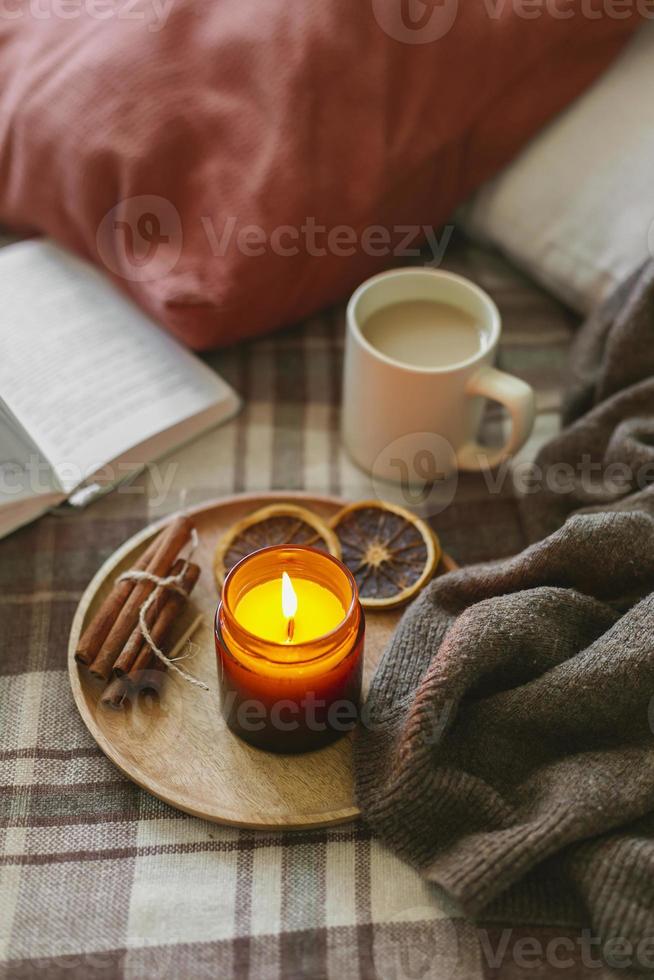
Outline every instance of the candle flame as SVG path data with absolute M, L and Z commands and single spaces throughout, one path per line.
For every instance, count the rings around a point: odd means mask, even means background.
M 283 615 L 290 620 L 296 615 L 298 606 L 298 599 L 289 576 L 286 572 L 282 572 L 282 605 Z

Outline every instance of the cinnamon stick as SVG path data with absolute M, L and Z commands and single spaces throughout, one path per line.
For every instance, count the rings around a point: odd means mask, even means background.
M 150 659 L 145 669 L 134 669 L 128 674 L 115 678 L 107 685 L 101 699 L 101 705 L 116 710 L 122 710 L 132 705 L 135 696 L 145 691 L 150 691 L 160 696 L 167 672 L 166 665 L 150 651 Z M 168 657 L 173 657 L 177 651 L 182 649 L 201 624 L 203 617 L 199 614 L 170 650 L 170 643 L 161 640 L 157 645 L 165 652 Z
M 143 642 L 143 635 L 139 621 L 134 628 L 114 665 L 114 672 L 119 675 L 127 672 L 140 649 Z M 149 630 L 156 620 L 171 594 L 171 590 L 161 586 L 157 586 L 154 591 L 154 597 L 146 614 L 146 624 Z M 178 575 L 184 567 L 185 562 L 181 559 L 177 559 L 167 574 L 172 575 Z
M 116 583 L 102 604 L 99 610 L 87 627 L 79 640 L 75 656 L 77 662 L 87 666 L 91 664 L 97 655 L 113 624 L 136 584 L 134 580 L 124 580 Z M 133 570 L 145 570 L 155 553 L 159 542 L 158 536 L 150 544 L 133 567 Z
M 121 710 L 125 705 L 125 700 L 131 695 L 131 685 L 127 677 L 116 677 L 107 686 L 104 691 L 101 698 L 101 704 L 106 707 L 116 710 Z
M 149 644 L 144 641 L 139 652 L 132 665 L 127 677 L 133 689 L 138 691 L 151 690 L 159 695 L 165 676 L 166 666 L 152 650 Z M 177 601 L 170 601 L 165 605 L 151 631 L 151 636 L 157 647 L 166 651 L 170 630 L 184 603 L 183 597 L 173 592 L 172 599 Z M 196 583 L 200 573 L 198 565 L 191 565 L 188 588 L 185 581 L 183 586 L 189 595 Z
M 160 696 L 166 677 L 166 667 L 158 658 L 154 657 L 155 663 L 151 663 L 147 669 L 141 670 L 132 675 L 127 675 L 130 685 L 131 691 L 139 693 L 149 691 Z
M 137 657 L 145 640 L 138 622 L 114 664 L 114 673 L 119 676 L 129 672 Z M 159 647 L 153 631 L 159 619 L 170 603 L 170 599 L 175 595 L 180 601 L 177 606 L 174 616 L 178 614 L 184 603 L 184 597 L 165 587 L 158 586 L 155 592 L 155 597 L 147 613 L 146 623 L 155 641 Z M 193 589 L 199 577 L 200 569 L 198 565 L 193 563 L 188 563 L 183 576 L 180 582 L 180 586 L 188 596 Z M 181 572 L 184 565 L 183 560 L 178 560 L 171 569 L 170 574 L 175 575 Z
M 113 678 L 106 687 L 101 698 L 102 705 L 113 710 L 122 710 L 129 706 L 136 695 L 147 690 L 159 695 L 165 679 L 166 666 L 153 655 L 154 662 L 146 670 L 140 670 L 132 676 L 127 674 Z
M 170 629 L 183 608 L 185 600 L 179 593 L 172 593 L 160 614 L 151 631 L 151 636 L 156 646 L 160 648 L 165 645 Z M 147 642 L 143 640 L 139 651 L 131 666 L 129 674 L 132 678 L 140 671 L 146 670 L 152 664 L 163 664 L 153 651 Z M 192 589 L 199 576 L 199 567 L 194 564 L 189 593 Z
M 136 582 L 91 665 L 91 673 L 105 680 L 109 678 L 115 662 L 138 621 L 140 607 L 148 598 L 155 587 L 154 583 L 147 581 Z M 192 525 L 187 517 L 179 517 L 162 533 L 154 554 L 145 570 L 155 576 L 166 576 L 179 552 L 188 541 L 191 533 Z
M 167 666 L 150 650 L 151 657 L 144 669 L 140 669 L 140 665 L 135 664 L 130 674 L 126 675 L 126 679 L 131 680 L 138 690 L 151 690 L 159 694 L 167 672 Z M 177 641 L 170 651 L 168 642 L 160 644 L 169 659 L 174 657 L 178 651 L 182 650 L 201 624 L 203 618 L 201 614 L 194 619 L 185 632 Z M 145 652 L 139 663 L 146 663 Z
M 101 698 L 102 705 L 120 711 L 133 699 L 134 695 L 146 690 L 152 690 L 159 695 L 165 676 L 166 668 L 162 661 L 156 656 L 147 642 L 141 636 L 141 644 L 138 654 L 130 671 L 116 676 L 106 687 Z M 173 624 L 184 606 L 185 601 L 180 594 L 168 591 L 166 602 L 150 632 L 153 640 L 158 647 L 165 650 L 167 637 Z

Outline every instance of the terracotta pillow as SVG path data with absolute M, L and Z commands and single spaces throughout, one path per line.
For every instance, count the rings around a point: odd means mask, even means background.
M 9 5 L 11 16 L 0 19 L 0 221 L 13 229 L 43 232 L 107 268 L 157 320 L 195 348 L 212 347 L 290 323 L 341 296 L 367 275 L 406 256 L 428 227 L 443 221 L 464 197 L 508 160 L 541 124 L 590 83 L 618 50 L 635 25 L 635 17 L 607 15 L 607 0 L 596 0 L 603 14 L 589 18 L 589 0 L 567 0 L 568 18 L 551 16 L 549 3 L 534 17 L 534 4 L 490 3 L 420 0 L 148 0 L 110 7 L 111 0 L 53 3 L 31 16 L 28 5 Z

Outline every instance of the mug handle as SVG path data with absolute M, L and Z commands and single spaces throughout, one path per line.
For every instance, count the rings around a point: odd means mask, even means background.
M 529 437 L 533 427 L 535 412 L 535 399 L 533 389 L 525 382 L 513 376 L 489 366 L 485 366 L 470 378 L 466 387 L 466 395 L 470 397 L 484 397 L 497 401 L 506 407 L 510 414 L 512 423 L 511 433 L 506 444 L 498 449 L 490 449 L 476 442 L 467 443 L 459 451 L 457 455 L 458 466 L 463 470 L 476 471 L 493 468 L 520 449 Z

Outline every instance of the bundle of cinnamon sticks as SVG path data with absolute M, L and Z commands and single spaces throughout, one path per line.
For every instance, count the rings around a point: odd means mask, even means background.
M 87 667 L 91 674 L 108 683 L 100 701 L 108 707 L 121 708 L 135 692 L 148 688 L 158 691 L 166 668 L 143 635 L 139 619 L 140 610 L 152 596 L 146 612 L 145 621 L 152 640 L 160 650 L 166 652 L 172 627 L 181 612 L 199 577 L 200 566 L 177 557 L 191 538 L 193 526 L 189 518 L 181 517 L 176 519 L 153 540 L 132 569 L 160 578 L 179 576 L 178 588 L 174 589 L 149 580 L 119 579 L 82 635 L 75 654 L 77 662 Z

